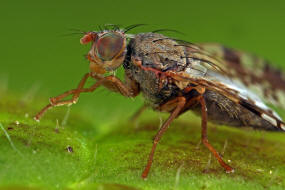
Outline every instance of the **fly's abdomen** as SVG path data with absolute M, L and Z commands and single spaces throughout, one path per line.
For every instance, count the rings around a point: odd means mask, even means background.
M 280 130 L 280 128 L 276 127 L 266 120 L 259 115 L 242 106 L 241 104 L 237 104 L 224 96 L 215 92 L 211 91 L 206 91 L 204 96 L 206 103 L 209 122 L 210 121 L 214 123 L 227 125 L 240 127 L 245 126 L 249 126 L 258 129 L 274 131 Z M 194 109 L 195 113 L 200 113 L 200 106 L 198 105 Z

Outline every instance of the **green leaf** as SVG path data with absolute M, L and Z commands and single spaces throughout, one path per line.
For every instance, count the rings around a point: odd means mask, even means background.
M 160 123 L 152 111 L 147 111 L 136 124 L 130 123 L 126 117 L 108 126 L 87 120 L 83 115 L 72 111 L 69 116 L 67 108 L 59 108 L 50 110 L 39 123 L 32 121 L 32 117 L 44 103 L 36 101 L 31 104 L 22 103 L 10 95 L 5 97 L 5 101 L 0 104 L 0 188 L 5 189 L 24 189 L 30 187 L 45 189 L 63 188 L 68 189 L 159 189 L 260 189 L 284 189 L 285 185 L 284 179 L 285 175 L 285 141 L 283 133 L 272 133 L 261 131 L 254 131 L 250 129 L 239 129 L 222 126 L 209 125 L 209 140 L 218 151 L 223 154 L 223 158 L 236 170 L 234 174 L 226 174 L 207 149 L 200 142 L 200 119 L 193 114 L 187 113 L 173 123 L 160 142 L 156 151 L 153 164 L 147 180 L 142 180 L 140 176 L 147 161 L 148 154 L 152 145 L 152 139 L 159 127 Z M 63 118 L 67 118 L 66 125 L 62 125 Z M 107 127 L 111 130 L 101 130 Z M 162 115 L 164 119 L 167 115 Z

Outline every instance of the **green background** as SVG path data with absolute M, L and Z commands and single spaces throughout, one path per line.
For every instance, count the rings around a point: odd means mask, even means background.
M 80 45 L 79 40 L 81 35 L 75 34 L 69 29 L 79 29 L 83 31 L 97 30 L 99 25 L 111 23 L 126 26 L 133 24 L 149 24 L 133 30 L 134 33 L 147 32 L 158 29 L 174 29 L 182 32 L 186 35 L 166 33 L 173 37 L 193 42 L 215 42 L 239 49 L 254 53 L 271 61 L 273 65 L 283 70 L 285 69 L 284 59 L 285 29 L 285 1 L 262 1 L 258 0 L 246 1 L 196 1 L 129 0 L 97 1 L 54 1 L 12 1 L 0 0 L 0 84 L 2 90 L 7 86 L 8 92 L 13 94 L 12 103 L 7 105 L 19 106 L 14 104 L 16 100 L 29 99 L 28 103 L 31 108 L 29 114 L 33 114 L 48 102 L 48 97 L 57 95 L 76 86 L 81 78 L 88 70 L 88 61 L 83 57 L 89 51 L 89 46 Z M 83 94 L 78 103 L 71 108 L 71 113 L 79 115 L 80 119 L 71 120 L 70 129 L 79 131 L 79 136 L 75 133 L 75 138 L 83 138 L 82 143 L 92 141 L 90 146 L 94 149 L 96 143 L 91 139 L 101 135 L 114 128 L 119 131 L 113 124 L 119 122 L 126 121 L 143 102 L 142 98 L 128 99 L 102 89 L 90 94 Z M 165 188 L 163 179 L 159 178 L 159 173 L 151 179 L 150 185 L 139 181 L 139 175 L 146 160 L 146 156 L 150 146 L 151 138 L 155 133 L 155 129 L 149 134 L 143 134 L 137 141 L 149 143 L 141 160 L 141 165 L 136 162 L 132 165 L 139 165 L 134 174 L 126 170 L 126 175 L 130 175 L 135 178 L 112 177 L 112 165 L 101 170 L 101 171 L 109 174 L 109 181 L 104 179 L 104 175 L 93 177 L 92 182 L 133 184 L 138 183 L 140 188 L 153 189 L 159 189 L 161 184 Z M 114 134 L 104 146 L 117 144 L 118 150 L 127 148 L 128 142 L 125 138 L 137 139 L 124 131 L 121 139 Z M 219 174 L 221 180 L 214 179 L 210 185 L 205 185 L 214 189 L 231 188 L 231 181 Z M 66 109 L 56 108 L 46 116 L 52 120 L 43 122 L 48 126 L 55 125 L 56 112 L 63 117 Z M 143 120 L 149 121 L 154 118 L 157 124 L 158 116 L 150 112 Z M 174 180 L 178 165 L 173 174 L 171 169 L 163 171 L 171 174 L 164 179 Z M 1 118 L 6 127 L 10 124 L 2 110 Z M 247 185 L 243 180 L 239 185 L 245 183 L 241 188 L 248 187 L 256 188 L 255 183 Z M 71 182 L 62 180 L 61 188 L 67 184 L 72 188 Z M 192 187 L 204 188 L 204 184 L 196 183 Z M 22 118 L 23 122 L 33 126 L 32 121 Z M 186 177 L 183 182 L 182 190 L 188 186 Z M 199 128 L 195 132 L 196 142 L 199 138 Z M 250 138 L 257 138 L 263 136 L 258 133 L 257 137 L 253 134 Z M 108 157 L 108 153 L 102 152 L 102 161 L 104 156 Z M 81 167 L 87 168 L 93 165 L 89 163 Z M 261 176 L 257 183 L 266 181 Z M 52 180 L 47 182 L 52 186 L 56 183 Z M 91 153 L 87 151 L 89 155 L 81 157 L 86 160 Z M 208 181 L 207 176 L 203 175 L 203 181 Z M 267 139 L 275 139 L 270 133 Z M 277 134 L 279 140 L 285 137 Z M 52 145 L 58 141 L 49 140 Z M 32 184 L 46 184 L 37 181 Z M 16 120 L 17 116 L 7 116 Z M 190 122 L 194 122 L 198 119 L 194 117 Z M 222 149 L 223 142 L 221 139 L 221 145 L 217 145 Z M 24 184 L 29 184 L 29 182 L 20 180 Z M 175 159 L 175 155 L 170 155 L 171 159 Z M 231 134 L 240 133 L 234 130 Z M 58 161 L 60 164 L 62 160 L 60 156 Z M 78 176 L 88 175 L 79 173 Z M 120 167 L 113 174 L 120 171 Z M 22 133 L 17 131 L 16 136 Z M 283 153 L 284 149 L 278 147 Z M 119 150 L 116 155 L 121 155 Z M 199 179 L 200 173 L 195 178 Z M 68 135 L 69 131 L 62 135 Z M 229 133 L 223 133 L 226 137 Z M 1 184 L 9 184 L 9 181 Z M 83 145 L 84 149 L 90 150 Z M 204 153 L 208 156 L 206 149 Z M 118 161 L 117 165 L 123 163 Z M 0 102 L 5 102 L 4 98 Z M 130 183 L 130 179 L 135 181 Z M 91 85 L 92 81 L 87 82 Z M 225 186 L 221 185 L 224 181 Z M 160 172 L 159 168 L 156 172 Z
M 285 20 L 285 1 L 187 1 L 161 1 L 143 0 L 81 1 L 10 1 L 0 0 L 0 19 L 1 23 L 0 38 L 0 63 L 1 67 L 0 74 L 8 76 L 9 84 L 9 89 L 17 91 L 26 91 L 34 85 L 38 85 L 41 93 L 47 96 L 53 96 L 76 86 L 84 73 L 88 72 L 88 63 L 83 56 L 88 52 L 89 46 L 83 46 L 79 44 L 80 35 L 63 36 L 72 33 L 69 29 L 76 28 L 84 31 L 97 30 L 97 26 L 109 23 L 120 24 L 124 26 L 143 23 L 151 25 L 139 28 L 133 32 L 146 32 L 162 28 L 176 29 L 186 34 L 184 35 L 171 34 L 172 36 L 193 42 L 216 42 L 240 49 L 255 53 L 270 60 L 275 64 L 284 68 Z M 112 95 L 108 95 L 108 91 L 85 95 L 81 99 L 79 104 L 73 107 L 83 107 L 88 112 L 92 112 L 94 119 L 103 118 L 108 112 L 108 116 L 116 117 L 126 114 L 123 110 L 127 112 L 134 109 L 134 102 Z M 105 104 L 112 104 L 114 108 L 110 109 Z

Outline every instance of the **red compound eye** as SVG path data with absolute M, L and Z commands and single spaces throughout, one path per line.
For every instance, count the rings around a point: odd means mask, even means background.
M 124 43 L 124 38 L 121 34 L 113 32 L 110 32 L 105 34 L 99 38 L 96 45 L 97 53 L 98 57 L 105 61 L 109 61 L 113 59 L 116 55 L 120 53 L 123 47 Z

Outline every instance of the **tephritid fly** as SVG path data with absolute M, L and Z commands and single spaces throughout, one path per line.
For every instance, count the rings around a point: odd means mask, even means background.
M 80 40 L 81 44 L 91 43 L 91 48 L 87 56 L 90 63 L 90 72 L 84 75 L 77 88 L 68 91 L 56 97 L 50 98 L 50 103 L 35 116 L 35 120 L 39 120 L 48 109 L 56 106 L 69 105 L 76 103 L 81 92 L 92 92 L 102 85 L 106 88 L 127 97 L 135 97 L 141 92 L 145 99 L 145 105 L 157 111 L 170 113 L 169 117 L 156 134 L 146 167 L 142 174 L 143 179 L 147 177 L 152 164 L 156 147 L 163 134 L 168 128 L 171 122 L 180 115 L 189 110 L 201 114 L 202 142 L 213 154 L 226 172 L 234 172 L 233 168 L 224 162 L 220 155 L 208 141 L 207 136 L 207 121 L 234 126 L 250 126 L 257 129 L 277 131 L 285 130 L 285 124 L 279 116 L 262 101 L 285 108 L 285 79 L 282 73 L 272 68 L 263 60 L 245 53 L 227 48 L 216 44 L 195 44 L 167 37 L 154 32 L 129 35 L 125 33 L 137 25 L 133 25 L 124 30 L 115 27 L 111 30 L 95 31 L 86 33 Z M 111 73 L 123 64 L 125 75 L 124 83 Z M 84 84 L 89 77 L 93 78 L 97 81 L 90 87 L 85 88 Z M 69 95 L 73 95 L 70 100 L 62 100 Z M 253 90 L 259 87 L 259 93 Z M 266 88 L 261 85 L 266 83 Z

